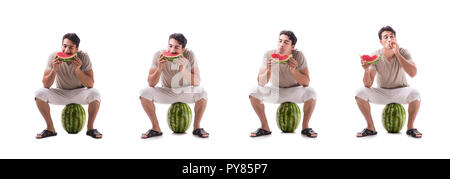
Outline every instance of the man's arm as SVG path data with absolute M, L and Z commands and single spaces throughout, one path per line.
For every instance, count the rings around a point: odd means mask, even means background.
M 44 75 L 42 82 L 43 82 L 44 88 L 50 88 L 53 84 L 55 80 L 56 75 L 56 71 L 53 69 L 49 70 L 45 70 Z
M 299 84 L 306 87 L 307 86 L 309 86 L 310 80 L 309 75 L 309 71 L 307 67 L 304 68 L 300 70 L 297 70 L 298 65 L 299 65 L 297 61 L 294 59 L 290 60 L 289 59 L 288 66 L 289 64 L 289 69 L 294 78 L 297 82 Z
M 406 60 L 406 58 L 401 54 L 399 50 L 400 50 L 399 45 L 396 43 L 398 42 L 392 42 L 392 45 L 394 53 L 399 61 L 401 65 L 407 74 L 411 77 L 412 77 L 416 76 L 417 72 L 417 69 L 415 63 L 411 60 Z
M 166 62 L 167 64 L 167 60 L 164 59 L 162 54 L 160 54 L 158 59 L 156 59 L 156 68 L 154 67 L 150 68 L 150 69 L 147 81 L 148 81 L 150 87 L 155 87 L 158 83 L 159 82 L 163 67 Z
M 149 72 L 148 79 L 147 78 L 150 87 L 155 87 L 158 83 L 159 82 L 162 70 L 162 68 L 151 68 Z
M 74 66 L 75 73 L 78 78 L 85 87 L 89 88 L 93 88 L 94 84 L 94 74 L 92 69 L 88 70 L 85 72 L 84 73 L 81 69 L 82 64 L 83 64 L 81 60 L 78 56 L 75 56 L 75 58 L 72 62 L 75 67 Z
M 260 68 L 259 72 L 258 73 L 258 85 L 260 86 L 264 86 L 270 81 L 271 75 L 271 69 L 269 68 Z
M 271 75 L 271 71 L 272 59 L 268 59 L 266 63 L 266 66 L 261 67 L 258 73 L 258 79 L 257 77 L 258 85 L 260 86 L 264 86 L 270 81 Z
M 297 82 L 299 84 L 305 87 L 309 86 L 310 80 L 309 76 L 309 72 L 308 68 L 305 68 L 301 70 L 295 70 L 291 71 L 292 74 L 294 78 Z
M 193 69 L 192 69 L 189 75 L 190 83 L 194 86 L 199 86 L 200 84 L 200 73 L 198 68 L 196 67 Z
M 373 84 L 374 79 L 376 74 L 376 70 L 371 69 L 367 68 L 364 73 L 363 80 L 364 86 L 368 88 L 372 88 L 371 87 Z
M 77 68 L 76 70 L 75 68 L 75 72 L 78 78 L 85 87 L 89 88 L 93 88 L 94 84 L 94 74 L 92 69 L 85 72 L 84 73 L 81 69 Z
M 52 68 L 44 71 L 44 74 L 42 82 L 43 82 L 44 88 L 50 88 L 53 84 L 55 80 L 56 76 L 56 72 L 58 71 L 59 67 L 59 66 L 62 62 L 63 61 L 59 61 L 57 56 L 55 56 L 52 61 L 51 64 Z
M 399 53 L 395 53 L 395 54 L 398 58 L 399 61 L 401 65 L 405 71 L 411 78 L 416 76 L 417 72 L 417 69 L 415 64 L 412 60 L 408 60 Z

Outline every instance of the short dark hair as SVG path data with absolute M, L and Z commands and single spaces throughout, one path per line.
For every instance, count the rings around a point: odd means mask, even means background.
M 80 42 L 80 38 L 74 33 L 68 33 L 64 35 L 63 38 L 63 42 L 64 40 L 64 39 L 68 39 L 77 46 L 75 47 L 79 47 Z
M 169 36 L 169 41 L 170 39 L 174 39 L 179 42 L 182 46 L 182 48 L 185 48 L 187 43 L 187 40 L 183 34 L 179 33 L 174 33 Z
M 378 35 L 380 41 L 382 38 L 381 36 L 384 31 L 388 31 L 393 33 L 395 37 L 396 35 L 396 33 L 394 29 L 390 26 L 387 26 L 383 27 L 379 30 Z
M 292 41 L 292 45 L 295 45 L 297 43 L 297 39 L 295 35 L 292 31 L 284 30 L 280 32 L 280 36 L 283 35 L 285 35 L 289 37 L 289 41 L 290 40 Z

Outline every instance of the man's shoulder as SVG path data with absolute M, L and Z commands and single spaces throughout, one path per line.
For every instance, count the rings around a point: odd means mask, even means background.
M 184 56 L 193 56 L 194 54 L 193 50 L 189 49 L 185 49 L 185 51 L 183 53 Z
M 295 56 L 303 56 L 303 52 L 301 50 L 295 49 L 292 51 L 292 54 Z
M 195 55 L 193 51 L 194 50 L 188 49 L 187 49 L 183 52 L 183 56 L 189 60 L 195 61 L 196 59 Z
M 399 48 L 399 52 L 402 54 L 408 54 L 409 56 L 410 53 L 408 49 L 404 48 L 400 47 L 402 48 Z
M 85 51 L 84 51 L 81 50 L 77 52 L 77 56 L 82 60 L 90 60 L 88 53 Z
M 304 56 L 303 52 L 297 49 L 294 49 L 292 52 L 293 57 L 298 61 L 302 60 L 306 60 Z

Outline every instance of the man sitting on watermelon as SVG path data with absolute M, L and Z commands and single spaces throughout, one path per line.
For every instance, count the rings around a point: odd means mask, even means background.
M 251 90 L 249 97 L 252 105 L 261 123 L 261 127 L 254 132 L 251 133 L 250 137 L 257 137 L 271 134 L 271 133 L 264 110 L 264 102 L 276 103 L 280 104 L 285 102 L 304 103 L 303 109 L 304 114 L 301 134 L 313 138 L 317 137 L 317 133 L 312 130 L 308 125 L 315 107 L 316 101 L 316 94 L 313 88 L 309 87 L 310 80 L 309 73 L 305 57 L 301 51 L 294 49 L 297 41 L 295 34 L 291 31 L 282 31 L 279 35 L 278 49 L 274 50 L 271 50 L 265 53 L 258 75 L 258 87 Z M 270 81 L 272 86 L 265 86 Z
M 94 84 L 93 72 L 90 59 L 87 53 L 82 51 L 78 51 L 80 40 L 75 33 L 68 33 L 63 36 L 61 52 L 53 53 L 49 56 L 47 66 L 44 73 L 43 82 L 44 87 L 36 91 L 35 96 L 35 100 L 38 108 L 45 120 L 47 125 L 46 129 L 35 137 L 39 139 L 57 135 L 52 120 L 50 113 L 50 108 L 49 104 L 64 105 L 73 103 L 80 104 L 89 104 L 88 113 L 88 130 L 86 134 L 94 138 L 102 138 L 102 134 L 97 131 L 94 127 L 94 122 L 100 106 L 100 95 L 98 91 L 93 88 Z M 53 84 L 56 79 L 56 88 L 50 88 Z
M 408 115 L 407 135 L 417 138 L 423 137 L 422 135 L 414 126 L 414 121 L 418 112 L 420 104 L 420 94 L 415 88 L 409 87 L 406 78 L 405 73 L 412 77 L 416 76 L 417 72 L 416 66 L 411 57 L 410 53 L 405 48 L 400 48 L 397 42 L 395 29 L 387 25 L 379 30 L 378 35 L 382 48 L 374 52 L 373 55 L 382 55 L 378 62 L 371 64 L 362 59 L 361 63 L 364 70 L 363 82 L 365 87 L 360 88 L 356 94 L 356 102 L 367 123 L 367 128 L 357 134 L 357 137 L 363 137 L 377 134 L 372 118 L 370 110 L 370 103 L 379 104 L 388 104 L 392 103 L 409 104 Z M 375 77 L 376 75 L 378 87 L 372 87 Z
M 155 103 L 166 104 L 170 104 L 178 102 L 189 103 L 195 103 L 194 111 L 195 113 L 193 134 L 202 138 L 206 138 L 210 135 L 202 128 L 200 128 L 200 123 L 207 104 L 207 93 L 200 85 L 199 69 L 193 51 L 186 49 L 187 40 L 182 33 L 174 33 L 169 36 L 168 46 L 167 50 L 162 50 L 155 53 L 149 73 L 148 78 L 149 87 L 142 89 L 140 93 L 140 100 L 145 111 L 150 119 L 153 127 L 140 137 L 143 139 L 162 135 L 155 111 Z M 162 86 L 160 88 L 155 86 L 161 81 Z

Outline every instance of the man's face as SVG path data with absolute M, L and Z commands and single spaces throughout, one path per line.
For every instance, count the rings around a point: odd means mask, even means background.
M 381 35 L 381 39 L 380 42 L 382 46 L 386 49 L 392 49 L 392 42 L 396 42 L 396 38 L 394 34 L 392 33 L 394 32 L 387 31 L 383 31 Z
M 66 54 L 73 54 L 78 52 L 78 47 L 76 47 L 76 46 L 72 41 L 68 39 L 64 39 L 62 45 L 62 52 L 64 52 Z
M 290 54 L 295 47 L 295 45 L 292 45 L 292 42 L 287 35 L 282 34 L 279 38 L 278 47 L 278 51 L 279 53 L 284 55 L 285 54 Z
M 174 54 L 178 54 L 183 53 L 185 49 L 183 47 L 182 49 L 182 44 L 181 44 L 176 40 L 172 38 L 170 40 L 169 38 L 168 51 L 168 52 Z

